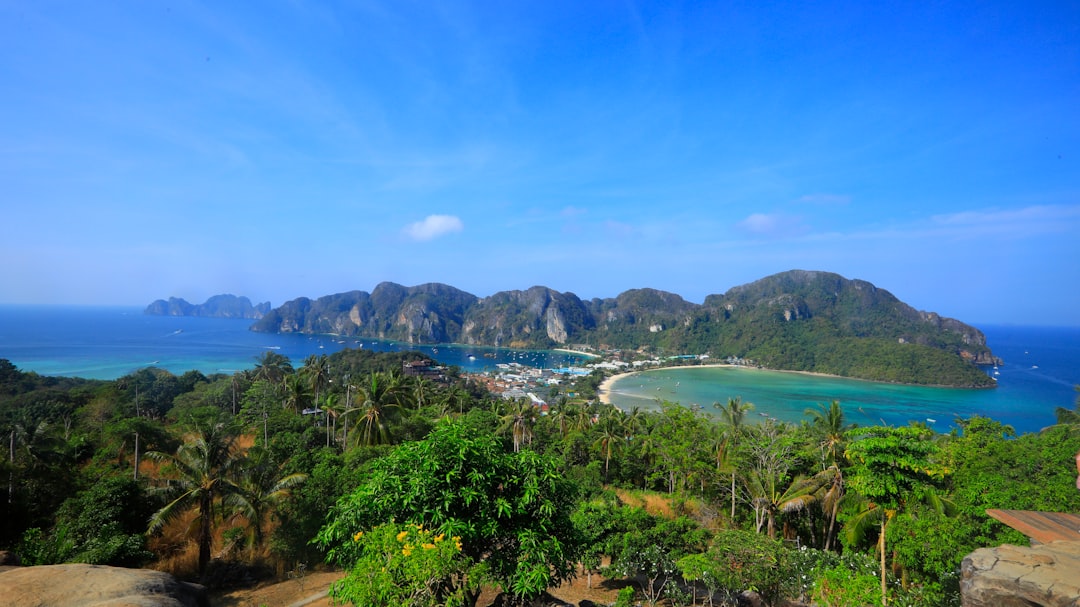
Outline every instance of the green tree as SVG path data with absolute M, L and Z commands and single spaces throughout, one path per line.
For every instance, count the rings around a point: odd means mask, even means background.
M 536 409 L 529 399 L 521 398 L 505 404 L 504 412 L 500 419 L 500 433 L 509 431 L 512 437 L 513 448 L 515 452 L 521 451 L 522 447 L 531 443 L 533 436 L 533 427 L 538 415 Z
M 849 431 L 847 437 L 851 440 L 845 453 L 852 466 L 848 481 L 852 489 L 873 503 L 881 510 L 879 540 L 882 604 L 887 605 L 886 570 L 886 547 L 887 527 L 892 518 L 910 502 L 918 499 L 935 486 L 943 473 L 932 465 L 931 458 L 937 451 L 937 447 L 930 439 L 926 430 L 912 426 L 902 427 L 876 426 Z
M 263 549 L 265 541 L 265 528 L 270 516 L 278 505 L 290 496 L 293 489 L 308 478 L 306 473 L 284 473 L 284 466 L 274 462 L 268 450 L 261 446 L 255 446 L 248 450 L 245 456 L 232 467 L 235 472 L 232 489 L 223 496 L 225 504 L 232 512 L 234 517 L 241 517 L 246 521 L 250 531 L 248 545 L 254 552 Z
M 179 494 L 151 516 L 149 528 L 150 533 L 158 531 L 168 523 L 195 509 L 196 541 L 199 548 L 199 573 L 204 573 L 210 560 L 215 517 L 223 499 L 237 492 L 237 487 L 232 477 L 232 470 L 242 461 L 237 448 L 237 434 L 234 426 L 220 418 L 196 422 L 187 440 L 172 454 L 149 451 L 146 456 L 165 465 L 165 473 L 169 481 L 167 491 Z
M 370 476 L 358 489 L 338 502 L 318 537 L 333 562 L 351 570 L 362 557 L 352 537 L 389 522 L 416 524 L 460 540 L 467 570 L 460 584 L 449 578 L 442 581 L 455 591 L 461 590 L 467 606 L 475 605 L 479 592 L 474 586 L 478 579 L 487 579 L 513 596 L 530 599 L 573 575 L 578 552 L 577 536 L 571 518 L 577 494 L 576 487 L 563 476 L 556 460 L 528 450 L 507 454 L 492 434 L 476 432 L 467 422 L 443 421 L 423 440 L 399 445 L 385 457 L 374 462 Z
M 626 431 L 623 425 L 619 423 L 618 419 L 610 415 L 602 418 L 598 428 L 599 435 L 594 442 L 593 446 L 599 449 L 604 461 L 604 483 L 608 483 L 610 461 L 615 451 L 621 448 L 626 440 Z
M 55 527 L 45 536 L 36 527 L 25 536 L 19 552 L 23 565 L 40 565 L 73 562 L 128 567 L 140 567 L 152 558 L 153 554 L 146 549 L 144 532 L 147 519 L 152 511 L 151 504 L 139 483 L 127 477 L 104 477 L 89 488 L 67 499 L 58 510 Z
M 826 468 L 830 465 L 836 464 L 839 457 L 844 453 L 844 433 L 852 429 L 854 425 L 845 423 L 844 413 L 839 401 L 834 400 L 827 406 L 820 403 L 816 409 L 811 408 L 805 409 L 805 414 L 810 417 L 810 426 L 813 434 L 818 441 L 818 446 L 822 454 L 822 469 Z
M 359 387 L 357 398 L 357 409 L 360 415 L 358 422 L 359 428 L 356 432 L 358 444 L 366 446 L 389 443 L 389 434 L 387 424 L 387 417 L 390 411 L 402 407 L 407 398 L 399 377 L 390 373 L 377 372 L 369 374 L 367 382 Z
M 729 398 L 725 406 L 715 402 L 713 407 L 719 410 L 721 422 L 726 428 L 726 433 L 729 439 L 731 454 L 728 468 L 731 475 L 731 491 L 730 516 L 731 520 L 735 521 L 736 496 L 735 487 L 737 468 L 734 464 L 741 440 L 745 432 L 745 415 L 754 409 L 754 405 L 750 403 L 743 403 L 740 396 Z
M 330 380 L 328 359 L 326 355 L 318 355 L 312 354 L 305 359 L 304 365 L 301 369 L 301 375 L 306 379 L 309 389 L 313 395 L 315 404 L 320 403 L 320 394 L 329 386 Z
M 462 557 L 460 538 L 447 536 L 414 524 L 385 523 L 365 532 L 359 531 L 353 535 L 357 556 L 356 564 L 347 572 L 345 577 L 332 585 L 330 593 L 336 602 L 349 602 L 358 607 L 380 607 L 388 605 L 399 605 L 407 607 L 453 607 L 465 604 L 465 591 L 471 587 L 466 577 L 468 560 Z
M 253 372 L 254 378 L 264 380 L 276 385 L 284 381 L 285 377 L 294 373 L 294 370 L 288 358 L 272 350 L 268 350 L 256 358 L 256 366 Z

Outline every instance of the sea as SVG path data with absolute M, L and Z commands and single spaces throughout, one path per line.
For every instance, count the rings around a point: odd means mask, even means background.
M 259 358 L 269 351 L 285 355 L 297 369 L 309 355 L 330 354 L 347 348 L 389 352 L 418 351 L 443 364 L 457 366 L 467 372 L 478 372 L 494 368 L 498 363 L 513 363 L 542 368 L 565 368 L 577 365 L 588 358 L 563 351 L 541 351 L 445 344 L 423 346 L 394 341 L 329 335 L 271 334 L 249 331 L 254 320 L 145 315 L 142 308 L 118 307 L 88 307 L 0 305 L 0 359 L 7 359 L 24 372 L 34 371 L 42 375 L 79 377 L 90 379 L 115 379 L 147 367 L 161 368 L 178 375 L 190 370 L 196 370 L 208 375 L 218 373 L 230 374 L 255 367 Z
M 663 401 L 674 402 L 716 416 L 716 402 L 722 405 L 735 396 L 755 406 L 748 416 L 759 421 L 771 418 L 794 423 L 808 418 L 806 411 L 836 400 L 842 405 L 847 421 L 861 425 L 903 425 L 919 421 L 939 432 L 948 432 L 957 426 L 957 420 L 979 415 L 1013 426 L 1017 433 L 1036 432 L 1055 423 L 1055 409 L 1076 407 L 1080 382 L 1080 327 L 980 326 L 991 349 L 1005 364 L 983 369 L 997 381 L 994 389 L 968 389 L 913 386 L 739 367 L 680 367 L 651 370 L 621 377 L 614 382 L 609 395 L 613 404 L 624 409 L 635 406 L 644 409 L 658 408 Z
M 958 419 L 980 414 L 1013 426 L 1020 433 L 1037 431 L 1054 423 L 1056 407 L 1074 408 L 1080 383 L 1080 327 L 980 326 L 994 354 L 1005 362 L 996 369 L 984 369 L 997 380 L 997 388 L 980 390 L 908 386 L 795 373 L 725 367 L 690 367 L 659 369 L 620 377 L 609 392 L 613 403 L 622 408 L 658 408 L 663 400 L 715 414 L 714 405 L 736 396 L 756 406 L 749 416 L 757 420 L 772 418 L 796 423 L 806 417 L 806 409 L 839 400 L 849 421 L 860 425 L 924 423 L 941 432 L 949 432 Z M 257 359 L 269 350 L 287 356 L 297 368 L 310 354 L 329 354 L 349 347 L 381 351 L 419 351 L 437 361 L 474 373 L 492 369 L 499 363 L 515 363 L 542 368 L 564 368 L 585 363 L 588 358 L 564 351 L 539 351 L 446 344 L 420 346 L 394 341 L 326 335 L 270 334 L 249 331 L 252 320 L 144 315 L 141 307 L 0 306 L 0 358 L 10 360 L 18 369 L 48 375 L 113 380 L 144 367 L 158 367 L 179 375 L 193 369 L 205 374 L 230 373 L 255 367 Z

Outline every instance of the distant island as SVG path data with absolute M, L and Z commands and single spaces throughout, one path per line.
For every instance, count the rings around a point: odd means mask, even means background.
M 867 281 L 848 279 L 830 272 L 791 270 L 706 297 L 703 305 L 688 302 L 678 295 L 653 289 L 632 289 L 612 298 L 585 300 L 541 286 L 499 293 L 482 298 L 445 284 L 431 283 L 408 287 L 389 282 L 379 283 L 372 292 L 350 291 L 314 299 L 297 298 L 269 311 L 251 327 L 255 332 L 329 334 L 396 340 L 414 344 L 456 343 L 530 349 L 568 348 L 590 351 L 628 350 L 654 354 L 707 354 L 712 359 L 773 369 L 814 372 L 847 377 L 909 384 L 966 387 L 994 387 L 995 381 L 975 365 L 999 364 L 979 330 L 960 321 L 917 310 Z
M 272 309 L 269 301 L 254 306 L 247 297 L 224 294 L 210 297 L 204 304 L 192 304 L 181 298 L 171 297 L 167 300 L 157 300 L 153 302 L 144 310 L 144 314 L 164 316 L 190 316 L 224 318 L 251 319 L 261 319 Z

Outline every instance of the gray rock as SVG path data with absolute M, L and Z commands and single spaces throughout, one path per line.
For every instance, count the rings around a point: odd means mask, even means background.
M 961 590 L 963 607 L 1080 607 L 1080 542 L 1059 541 L 1030 547 L 1004 545 L 994 548 L 978 549 L 964 558 L 961 568 Z
M 209 607 L 209 601 L 202 586 L 180 581 L 168 573 L 143 569 L 133 569 L 81 564 L 63 564 L 9 569 L 0 574 L 0 595 L 3 599 L 3 604 L 10 607 Z

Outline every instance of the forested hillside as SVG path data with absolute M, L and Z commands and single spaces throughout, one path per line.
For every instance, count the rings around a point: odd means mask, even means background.
M 600 349 L 619 348 L 673 354 L 709 354 L 713 359 L 739 358 L 773 369 L 808 371 L 889 382 L 970 387 L 993 387 L 993 380 L 973 365 L 997 363 L 980 330 L 955 320 L 915 309 L 869 283 L 825 272 L 789 271 L 707 297 L 703 304 L 694 304 L 677 295 L 652 289 L 633 289 L 613 298 L 584 301 L 572 293 L 562 293 L 543 287 L 501 292 L 482 299 L 446 285 L 432 284 L 409 287 L 383 282 L 370 294 L 357 290 L 315 299 L 299 298 L 271 311 L 252 327 L 256 331 L 324 333 L 398 340 L 410 343 L 455 343 L 541 349 L 581 344 Z
M 938 436 L 923 425 L 857 428 L 845 422 L 842 402 L 820 403 L 797 426 L 757 417 L 752 404 L 732 397 L 701 412 L 662 402 L 656 411 L 622 411 L 595 401 L 596 374 L 558 388 L 549 409 L 494 397 L 448 368 L 434 377 L 402 375 L 403 363 L 421 355 L 345 350 L 330 356 L 312 356 L 299 365 L 269 351 L 251 369 L 231 375 L 173 374 L 148 367 L 112 382 L 59 379 L 24 373 L 0 359 L 0 429 L 11 444 L 3 469 L 6 499 L 0 499 L 0 549 L 13 550 L 26 565 L 68 562 L 155 567 L 220 588 L 328 562 L 348 572 L 332 592 L 338 601 L 356 604 L 474 605 L 482 589 L 499 588 L 514 600 L 531 600 L 569 577 L 601 573 L 623 588 L 620 601 L 690 605 L 718 604 L 752 588 L 769 606 L 791 599 L 846 606 L 881 604 L 883 584 L 891 605 L 958 606 L 958 565 L 972 549 L 1026 539 L 985 515 L 986 508 L 1074 512 L 1080 510 L 1072 456 L 1080 449 L 1080 411 L 1063 402 L 1055 427 L 1021 437 L 990 418 L 957 419 L 958 433 Z

